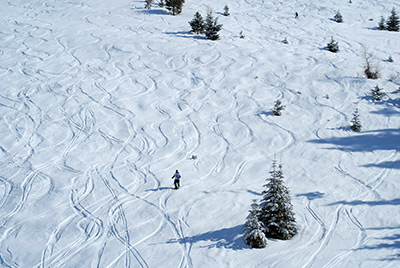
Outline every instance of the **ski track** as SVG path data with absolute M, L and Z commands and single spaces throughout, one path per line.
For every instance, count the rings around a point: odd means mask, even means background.
M 6 267 L 154 267 L 161 264 L 171 267 L 197 267 L 196 263 L 205 256 L 200 242 L 193 239 L 205 229 L 191 229 L 195 222 L 196 205 L 208 202 L 211 196 L 247 194 L 256 183 L 263 184 L 260 178 L 248 188 L 244 183 L 253 165 L 266 162 L 277 157 L 285 159 L 313 144 L 307 143 L 310 134 L 326 144 L 332 135 L 348 135 L 340 128 L 348 122 L 349 106 L 338 106 L 321 96 L 328 94 L 333 98 L 355 98 L 348 89 L 365 87 L 366 82 L 352 74 L 345 78 L 337 78 L 343 62 L 332 57 L 323 59 L 312 45 L 325 41 L 320 33 L 337 33 L 343 53 L 356 55 L 364 43 L 319 15 L 334 14 L 337 7 L 293 1 L 301 17 L 297 20 L 289 17 L 285 2 L 237 0 L 230 5 L 247 13 L 249 21 L 245 23 L 233 16 L 235 27 L 224 29 L 224 33 L 232 38 L 241 30 L 254 33 L 250 25 L 262 25 L 269 36 L 257 33 L 245 37 L 250 47 L 248 51 L 238 41 L 223 45 L 203 40 L 182 41 L 180 51 L 174 51 L 174 38 L 190 40 L 191 36 L 183 32 L 165 31 L 166 27 L 174 27 L 172 21 L 164 15 L 143 12 L 142 2 L 123 4 L 119 11 L 89 1 L 43 4 L 27 0 L 15 5 L 10 2 L 1 5 L 16 12 L 5 19 L 10 41 L 0 36 L 0 56 L 8 60 L 1 64 L 1 79 L 16 89 L 0 95 L 2 131 L 15 141 L 0 145 L 1 166 L 5 171 L 0 174 L 0 265 Z M 303 228 L 316 228 L 305 244 L 304 237 L 294 238 L 294 246 L 267 254 L 262 261 L 252 261 L 255 267 L 278 267 L 300 260 L 299 267 L 335 267 L 346 265 L 346 261 L 379 235 L 390 234 L 394 231 L 370 232 L 358 206 L 336 204 L 325 213 L 319 199 L 295 198 Z M 381 188 L 389 183 L 392 171 L 387 167 L 362 178 L 348 163 L 356 163 L 356 153 L 343 151 L 332 155 L 335 173 L 342 182 L 350 180 L 356 194 L 350 198 L 361 202 L 386 200 Z M 276 98 L 284 100 L 287 107 L 284 116 L 294 116 L 301 108 L 317 128 L 300 134 L 291 126 L 269 112 Z M 43 231 L 31 256 L 25 258 L 16 247 L 41 223 Z M 168 176 L 178 167 L 183 169 L 183 188 L 175 192 L 168 190 L 172 182 Z M 340 251 L 330 252 L 344 229 L 352 239 Z M 225 263 L 214 256 L 209 256 L 211 266 L 243 267 L 232 258 Z M 389 154 L 373 153 L 376 162 L 397 161 L 400 155 L 397 151 Z M 65 28 L 69 26 L 68 16 L 79 18 L 81 29 L 76 34 Z M 293 75 L 302 70 L 317 74 L 307 86 L 301 85 L 307 79 Z M 318 17 L 313 18 L 316 28 L 307 27 L 302 14 L 318 12 Z M 283 46 L 282 55 L 266 53 L 271 46 Z M 374 51 L 378 54 L 385 54 L 390 41 Z M 128 17 L 129 21 L 113 21 L 112 14 Z M 268 64 L 281 57 L 288 59 L 279 66 Z M 8 59 L 8 46 L 15 50 L 18 57 Z M 270 137 L 260 140 L 259 124 Z M 162 256 L 166 245 L 175 257 Z M 214 247 L 222 257 L 231 254 L 218 247 Z M 387 10 L 387 5 L 373 3 L 378 10 Z M 317 90 L 325 83 L 329 84 L 325 93 Z M 306 55 L 299 55 L 296 47 L 303 47 Z M 308 91 L 308 100 L 298 89 Z M 389 118 L 386 125 L 397 124 Z M 338 201 L 335 196 L 329 196 L 331 202 Z M 280 44 L 285 37 L 289 45 Z M 89 260 L 85 254 L 95 256 Z M 298 236 L 306 235 L 303 229 Z M 190 159 L 194 154 L 200 159 Z

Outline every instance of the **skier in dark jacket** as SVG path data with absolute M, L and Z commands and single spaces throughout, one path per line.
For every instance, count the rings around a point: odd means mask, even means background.
M 178 170 L 176 170 L 175 174 L 171 177 L 174 179 L 174 183 L 175 189 L 178 189 L 180 186 L 180 181 L 181 175 L 180 175 Z

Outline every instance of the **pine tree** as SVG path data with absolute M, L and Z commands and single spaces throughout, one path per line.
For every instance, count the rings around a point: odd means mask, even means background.
M 204 32 L 205 28 L 205 23 L 203 19 L 203 18 L 199 12 L 196 12 L 192 21 L 189 22 L 190 25 L 192 29 L 191 32 L 198 34 L 202 34 Z
M 334 21 L 338 23 L 342 23 L 343 22 L 343 18 L 340 12 L 341 11 L 337 11 L 337 12 L 334 17 Z
M 333 37 L 331 37 L 331 42 L 327 44 L 327 48 L 330 52 L 337 53 L 339 50 L 338 42 L 333 39 Z
M 385 20 L 383 16 L 382 15 L 378 24 L 378 29 L 381 30 L 386 30 L 386 24 Z
M 216 17 L 215 20 L 212 14 L 212 10 L 208 10 L 205 22 L 205 28 L 204 33 L 207 39 L 212 40 L 217 40 L 219 39 L 219 35 L 218 32 L 222 29 L 222 25 L 221 24 L 217 24 L 218 20 Z
M 356 108 L 353 114 L 353 117 L 351 121 L 351 127 L 350 125 L 351 130 L 355 131 L 356 132 L 361 132 L 362 127 L 361 124 L 359 116 L 358 108 L 357 110 Z
M 263 197 L 259 206 L 260 206 L 259 220 L 263 223 L 266 237 L 285 240 L 291 239 L 297 233 L 296 222 L 288 189 L 283 182 L 283 177 L 282 164 L 277 168 L 276 160 L 274 160 L 272 167 L 271 176 L 268 183 L 264 185 L 265 189 L 262 193 Z
M 264 230 L 263 225 L 258 219 L 259 209 L 258 205 L 254 199 L 253 203 L 250 210 L 249 209 L 249 214 L 246 221 L 244 231 L 244 238 L 245 242 L 249 247 L 254 248 L 264 248 L 267 244 L 267 240 L 264 233 L 265 229 Z
M 386 23 L 387 27 L 385 28 L 389 31 L 399 31 L 400 20 L 398 16 L 395 8 L 393 7 L 391 12 L 391 16 L 388 19 Z
M 372 98 L 376 101 L 380 101 L 383 100 L 383 97 L 386 96 L 386 93 L 382 91 L 382 90 L 378 85 L 373 89 L 371 89 L 371 94 Z
M 228 5 L 225 5 L 224 10 L 223 16 L 224 15 L 225 16 L 229 16 L 230 15 L 229 10 L 229 9 Z
M 282 104 L 280 100 L 277 100 L 275 103 L 275 104 L 272 111 L 273 115 L 277 116 L 281 116 L 282 112 L 280 111 L 284 110 L 285 106 L 283 105 Z
M 176 15 L 181 13 L 182 11 L 182 9 L 183 3 L 186 1 L 182 0 L 165 0 L 165 4 L 166 8 L 172 12 L 172 15 Z
M 164 0 L 160 0 L 159 3 L 159 7 L 162 7 L 160 8 L 164 7 L 165 3 L 164 4 Z

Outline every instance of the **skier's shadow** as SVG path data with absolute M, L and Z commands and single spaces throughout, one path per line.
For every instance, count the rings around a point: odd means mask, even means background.
M 152 189 L 148 189 L 144 191 L 151 192 L 149 191 L 154 192 L 165 190 L 172 190 L 176 188 L 173 187 L 158 187 L 160 188 Z
M 239 225 L 234 227 L 219 229 L 221 230 L 212 231 L 201 234 L 195 235 L 190 237 L 186 237 L 178 239 L 173 239 L 168 241 L 167 243 L 178 243 L 185 244 L 187 243 L 192 244 L 202 242 L 206 242 L 207 245 L 200 247 L 213 248 L 215 247 L 220 248 L 226 248 L 236 250 L 240 250 L 248 248 L 245 244 L 243 239 L 242 232 L 243 234 L 244 225 Z

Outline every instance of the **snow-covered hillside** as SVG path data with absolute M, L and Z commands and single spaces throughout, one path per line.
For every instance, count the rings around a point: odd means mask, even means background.
M 400 12 L 399 0 L 374 1 L 370 0 L 278 1 L 269 0 L 199 1 L 186 0 L 182 14 L 173 17 L 155 3 L 151 10 L 144 9 L 145 1 L 107 0 L 7 0 L 0 3 L 0 267 L 339 267 L 400 267 L 400 92 L 400 33 L 376 30 L 380 16 L 388 17 L 393 6 Z M 269 240 L 266 249 L 250 249 L 244 244 L 242 236 L 243 225 L 253 199 L 259 200 L 274 158 L 282 163 L 286 186 L 290 189 L 299 233 L 290 241 Z M 204 15 L 209 6 L 223 27 L 220 40 L 212 42 L 190 32 L 189 22 L 197 10 Z M 372 55 L 371 63 L 379 68 L 380 80 L 367 80 L 363 74 L 366 54 Z M 355 108 L 359 109 L 363 131 L 357 134 L 348 128 Z M 377 84 L 388 94 L 384 101 L 375 102 L 368 95 Z M 172 190 L 172 176 L 176 168 L 181 172 L 183 187 L 177 191 Z M 271 109 L 277 99 L 287 106 L 280 117 L 272 116 Z M 340 53 L 330 53 L 325 47 L 332 37 L 339 42 Z M 332 18 L 339 9 L 343 17 L 344 23 L 335 23 Z M 226 3 L 230 9 L 230 16 L 221 16 Z M 238 38 L 241 30 L 246 38 Z M 390 54 L 395 62 L 387 61 Z

